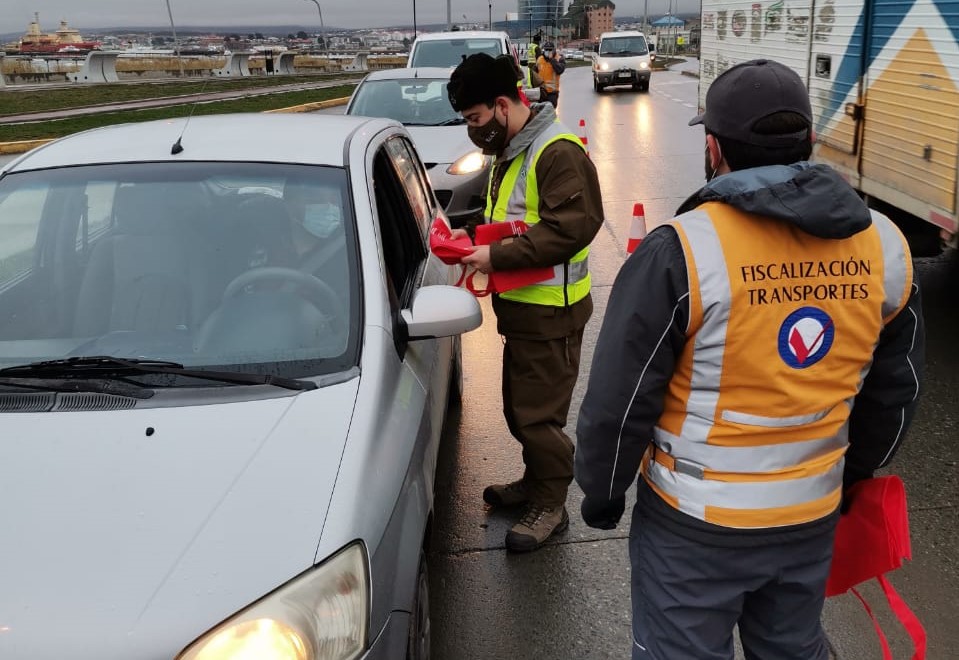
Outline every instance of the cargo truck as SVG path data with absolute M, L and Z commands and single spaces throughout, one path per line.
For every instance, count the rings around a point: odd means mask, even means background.
M 703 108 L 708 87 L 718 75 L 737 63 L 756 58 L 774 59 L 793 68 L 805 81 L 810 93 L 817 141 L 812 160 L 832 165 L 871 204 L 901 224 L 911 240 L 928 248 L 930 237 L 956 248 L 959 234 L 959 57 L 959 0 L 778 0 L 762 2 L 702 0 L 699 106 Z

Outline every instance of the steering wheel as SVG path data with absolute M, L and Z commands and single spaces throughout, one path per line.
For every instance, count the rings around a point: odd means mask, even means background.
M 303 291 L 304 297 L 317 306 L 317 308 L 328 313 L 335 319 L 341 320 L 345 319 L 343 305 L 335 291 L 326 283 L 313 275 L 290 268 L 282 267 L 257 267 L 242 273 L 230 282 L 225 289 L 222 300 L 225 301 L 239 294 L 247 287 L 256 283 L 268 281 L 279 281 L 296 285 L 297 289 Z

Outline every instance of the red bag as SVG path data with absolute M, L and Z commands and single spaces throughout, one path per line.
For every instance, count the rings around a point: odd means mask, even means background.
M 895 475 L 864 480 L 851 487 L 845 495 L 850 498 L 848 513 L 841 515 L 836 532 L 831 570 L 826 587 L 826 596 L 838 595 L 851 590 L 862 603 L 873 622 L 883 648 L 884 660 L 892 660 L 892 655 L 887 640 L 871 609 L 855 586 L 872 578 L 877 579 L 891 608 L 912 638 L 915 649 L 913 660 L 924 660 L 926 649 L 926 633 L 921 623 L 886 578 L 885 574 L 899 568 L 905 559 L 911 559 L 911 548 L 905 490 L 902 481 Z
M 451 229 L 442 218 L 437 217 L 430 228 L 429 241 L 431 252 L 447 265 L 459 265 L 462 257 L 472 254 L 473 245 L 468 236 L 457 239 L 451 239 Z
M 471 274 L 467 280 L 467 286 L 478 296 L 487 295 L 491 292 L 499 293 L 545 281 L 553 277 L 554 271 L 553 267 L 543 267 L 512 270 L 495 271 L 489 274 L 489 283 L 486 290 L 477 291 L 473 285 L 472 280 L 475 274 Z M 525 222 L 518 220 L 504 222 L 496 222 L 478 225 L 475 232 L 476 245 L 487 245 L 495 241 L 521 235 L 527 231 L 528 226 Z

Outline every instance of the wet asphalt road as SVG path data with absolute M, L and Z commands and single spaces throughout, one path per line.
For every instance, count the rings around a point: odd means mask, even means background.
M 606 532 L 587 528 L 578 514 L 582 495 L 574 483 L 567 504 L 572 518 L 569 530 L 532 555 L 510 555 L 504 549 L 504 538 L 514 516 L 485 510 L 480 496 L 485 485 L 513 480 L 522 474 L 519 446 L 509 435 L 501 413 L 500 388 L 501 342 L 487 298 L 484 302 L 485 325 L 463 337 L 466 396 L 460 408 L 451 411 L 437 474 L 436 517 L 431 554 L 433 656 L 442 660 L 575 659 L 630 658 L 629 566 L 627 556 L 628 523 L 633 493 L 620 528 Z M 592 92 L 589 68 L 569 69 L 563 78 L 559 108 L 562 121 L 576 133 L 580 118 L 585 120 L 589 144 L 603 187 L 606 224 L 593 243 L 590 258 L 596 312 L 586 331 L 582 366 L 567 430 L 572 437 L 596 338 L 613 280 L 624 259 L 626 240 L 634 202 L 642 202 L 650 228 L 668 219 L 685 197 L 703 183 L 703 129 L 686 126 L 696 111 L 697 79 L 675 71 L 654 73 L 649 94 L 616 89 L 597 96 Z M 925 296 L 929 351 L 925 390 L 918 417 L 891 470 L 904 477 L 910 500 L 914 561 L 893 575 L 892 581 L 928 628 L 930 659 L 959 657 L 959 637 L 953 603 L 959 595 L 959 426 L 959 306 L 959 278 L 949 257 L 915 260 Z M 868 618 L 851 594 L 828 600 L 823 620 L 839 659 L 872 660 L 883 657 Z M 896 657 L 911 657 L 909 641 L 889 613 L 878 589 L 868 584 L 864 590 L 884 625 Z

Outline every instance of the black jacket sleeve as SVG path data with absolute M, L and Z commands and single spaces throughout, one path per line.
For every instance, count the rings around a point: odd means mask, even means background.
M 689 314 L 689 290 L 685 259 L 679 238 L 671 227 L 662 227 L 653 231 L 626 262 L 615 280 L 593 358 L 587 389 L 578 419 L 575 459 L 575 478 L 585 494 L 584 510 L 623 512 L 618 503 L 635 479 L 641 459 L 664 408 L 664 397 L 677 360 L 685 345 Z
M 871 368 L 855 401 L 849 424 L 849 446 L 846 456 L 844 475 L 844 484 L 847 488 L 857 481 L 871 477 L 875 470 L 888 464 L 900 445 L 916 410 L 924 368 L 925 338 L 919 284 L 914 282 L 909 300 L 899 313 L 881 332 Z

